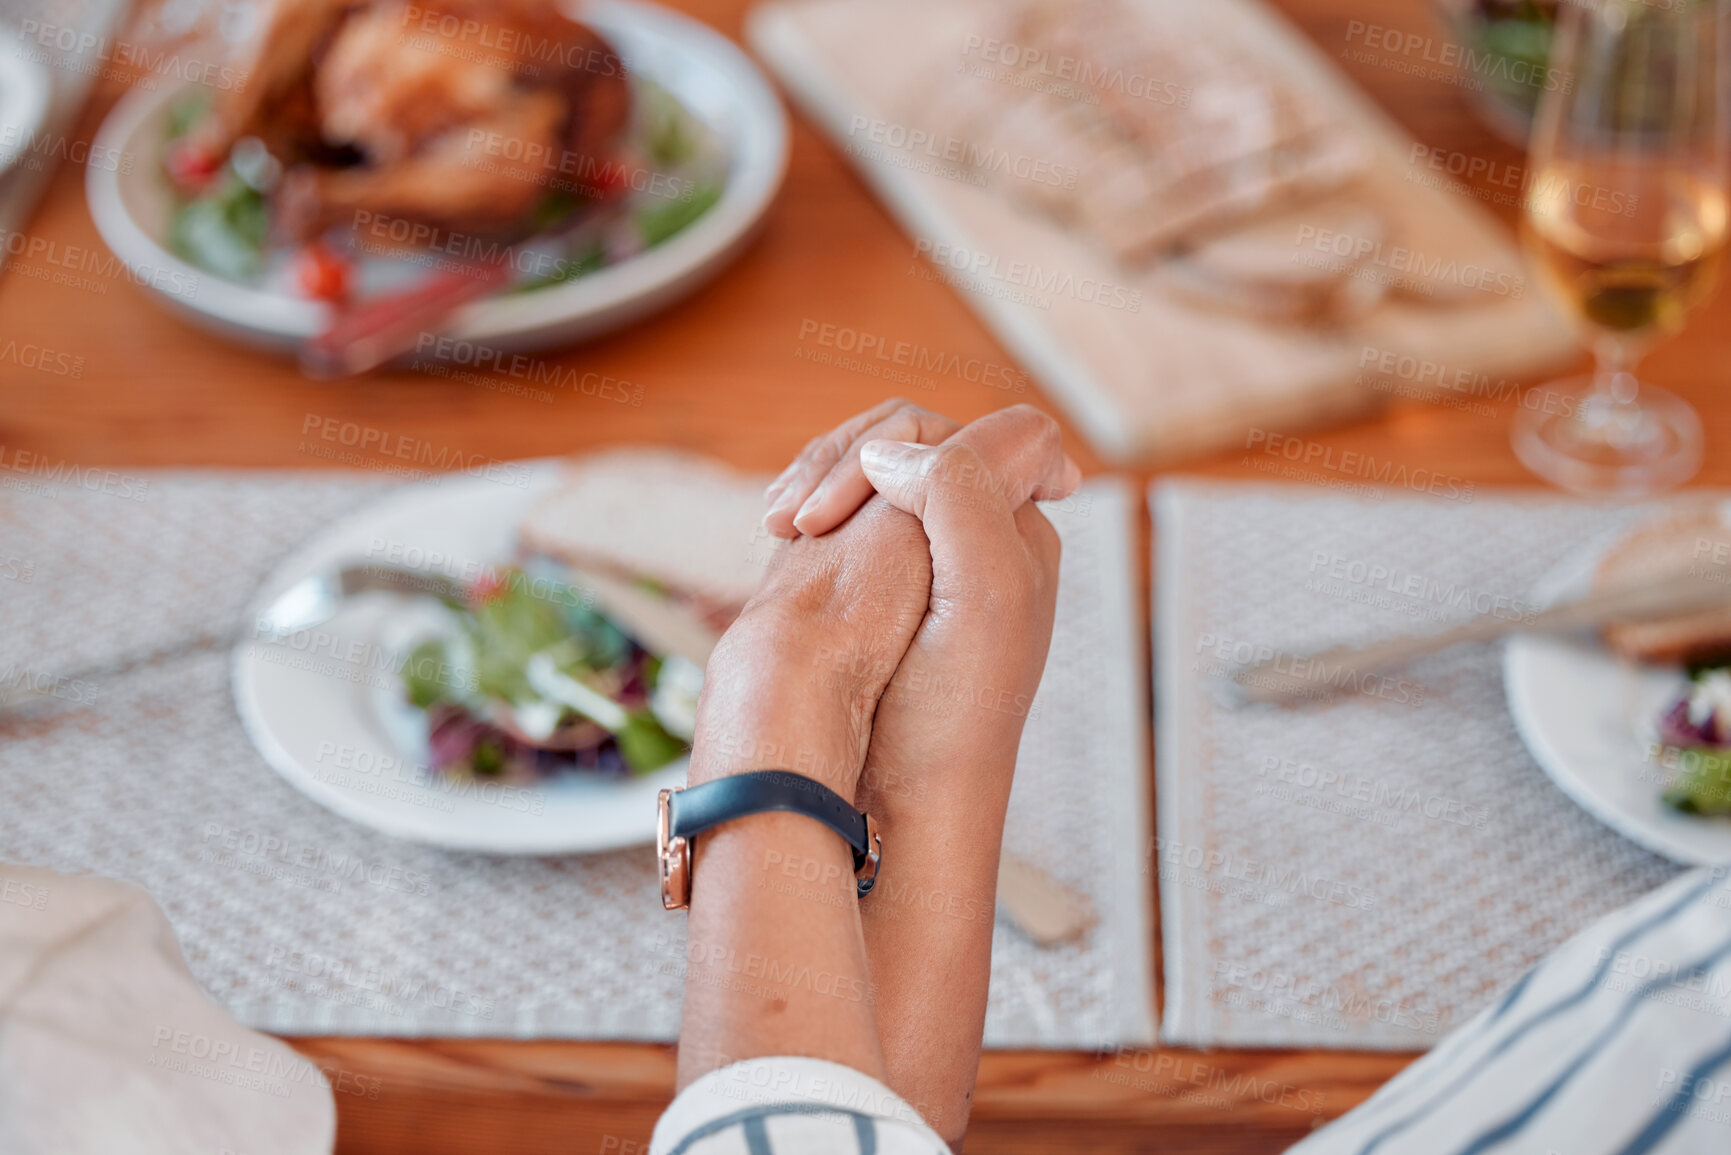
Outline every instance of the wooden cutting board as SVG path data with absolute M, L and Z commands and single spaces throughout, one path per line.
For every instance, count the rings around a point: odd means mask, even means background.
M 1210 38 L 1224 38 L 1331 109 L 1372 154 L 1369 168 L 1349 193 L 1384 217 L 1392 246 L 1471 272 L 1453 279 L 1453 287 L 1486 276 L 1507 291 L 1442 291 L 1429 298 L 1389 295 L 1363 316 L 1338 324 L 1275 322 L 1202 304 L 1173 292 L 1158 265 L 1126 266 L 1089 240 L 905 141 L 920 127 L 917 93 L 936 69 L 965 67 L 999 26 L 992 0 L 776 0 L 753 11 L 748 38 L 802 109 L 830 135 L 909 232 L 909 275 L 948 281 L 1107 460 L 1121 464 L 1150 464 L 1245 443 L 1252 429 L 1287 429 L 1355 416 L 1398 392 L 1422 395 L 1441 375 L 1517 379 L 1562 360 L 1576 347 L 1570 329 L 1550 305 L 1506 229 L 1431 168 L 1403 132 L 1301 35 L 1255 0 L 1151 0 Z M 1329 254 L 1295 229 L 1275 261 L 1329 260 Z

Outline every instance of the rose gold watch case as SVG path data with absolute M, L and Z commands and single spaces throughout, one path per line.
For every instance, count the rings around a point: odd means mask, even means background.
M 688 909 L 690 897 L 691 865 L 691 846 L 685 837 L 670 837 L 670 799 L 678 788 L 663 788 L 658 795 L 657 842 L 661 892 L 664 908 L 668 910 Z
M 866 838 L 868 849 L 864 860 L 856 873 L 856 881 L 861 884 L 858 897 L 863 897 L 874 889 L 881 863 L 882 851 L 882 841 L 875 821 L 869 813 L 864 815 L 867 827 Z

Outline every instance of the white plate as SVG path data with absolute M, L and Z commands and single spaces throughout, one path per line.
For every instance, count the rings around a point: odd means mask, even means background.
M 0 51 L 0 173 L 4 173 L 29 152 L 35 136 L 42 126 L 47 112 L 51 90 L 51 81 L 44 67 L 25 53 L 21 39 L 11 52 Z
M 1613 830 L 1654 852 L 1684 864 L 1731 863 L 1731 820 L 1682 814 L 1662 802 L 1665 771 L 1652 758 L 1659 716 L 1688 682 L 1680 668 L 1642 665 L 1623 660 L 1592 639 L 1514 635 L 1505 645 L 1503 666 L 1507 702 L 1525 744 L 1546 773 L 1572 799 Z M 1594 568 L 1620 534 L 1591 543 L 1550 572 L 1534 588 L 1534 598 L 1542 605 L 1588 593 Z
M 574 772 L 528 786 L 473 786 L 434 774 L 414 723 L 395 707 L 401 692 L 390 664 L 427 612 L 425 605 L 380 593 L 355 597 L 332 621 L 282 642 L 244 642 L 232 652 L 232 684 L 241 721 L 264 759 L 295 788 L 344 817 L 394 836 L 456 849 L 507 854 L 556 854 L 605 850 L 653 841 L 658 789 L 684 783 L 685 759 L 649 775 L 624 780 Z M 515 462 L 504 480 L 448 475 L 437 485 L 411 485 L 326 528 L 283 562 L 266 581 L 248 612 L 249 621 L 294 581 L 348 562 L 409 563 L 466 580 L 513 557 L 516 528 L 532 502 L 556 481 L 557 462 Z
M 680 233 L 632 258 L 569 283 L 472 302 L 456 312 L 444 329 L 452 336 L 518 352 L 583 339 L 620 326 L 672 303 L 706 281 L 740 250 L 775 195 L 784 174 L 788 144 L 785 112 L 760 70 L 729 40 L 693 19 L 655 5 L 624 0 L 596 0 L 582 8 L 583 18 L 607 36 L 629 68 L 665 87 L 719 136 L 731 159 L 725 191 L 715 205 Z M 87 171 L 87 196 L 96 226 L 110 249 L 169 305 L 205 327 L 247 343 L 285 352 L 326 328 L 329 306 L 278 291 L 225 281 L 176 257 L 166 246 L 172 196 L 158 166 L 166 117 L 184 86 L 165 84 L 152 91 L 136 87 L 118 103 L 98 132 L 93 144 L 136 159 L 123 173 L 92 165 Z

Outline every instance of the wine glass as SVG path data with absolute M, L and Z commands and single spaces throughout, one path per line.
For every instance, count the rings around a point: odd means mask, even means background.
M 1561 6 L 1550 62 L 1557 83 L 1541 96 L 1530 142 L 1523 239 L 1553 289 L 1580 325 L 1597 364 L 1593 375 L 1544 385 L 1540 404 L 1522 404 L 1511 432 L 1515 453 L 1530 470 L 1567 489 L 1632 497 L 1682 483 L 1698 470 L 1702 449 L 1701 423 L 1692 408 L 1678 397 L 1636 379 L 1634 367 L 1651 345 L 1679 330 L 1688 314 L 1712 295 L 1727 234 L 1727 0 L 1569 0 Z

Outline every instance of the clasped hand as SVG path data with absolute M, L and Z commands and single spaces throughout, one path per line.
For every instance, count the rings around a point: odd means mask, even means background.
M 699 838 L 694 860 L 680 1085 L 733 1060 L 793 1053 L 843 1062 L 887 1082 L 952 1143 L 965 1131 L 984 1019 L 998 855 L 1016 752 L 1050 642 L 1060 555 L 1058 535 L 1033 502 L 1066 497 L 1081 480 L 1052 419 L 1026 405 L 999 411 L 965 426 L 896 399 L 860 415 L 811 442 L 767 490 L 767 532 L 784 539 L 758 592 L 716 647 L 708 667 L 691 762 L 692 784 L 754 769 L 785 768 L 816 778 L 873 815 L 883 836 L 884 857 L 873 896 L 856 903 L 846 845 L 810 820 L 774 812 L 739 820 Z M 769 961 L 764 973 L 825 973 L 828 991 L 864 992 L 858 999 L 732 983 L 706 961 L 749 956 Z M 807 863 L 817 887 L 782 886 L 774 867 Z M 935 910 L 916 896 L 934 893 L 955 897 Z
M 723 639 L 710 663 L 692 768 L 693 783 L 766 764 L 766 756 L 792 760 L 782 767 L 811 775 L 852 798 L 872 744 L 885 756 L 931 763 L 960 736 L 994 745 L 1008 735 L 994 717 L 975 719 L 965 705 L 989 699 L 992 714 L 1025 712 L 1045 663 L 1060 555 L 1056 532 L 1032 502 L 1066 497 L 1080 481 L 1079 470 L 1063 453 L 1056 422 L 1027 405 L 996 412 L 966 427 L 896 398 L 811 441 L 767 490 L 766 529 L 789 542 L 777 552 L 761 588 Z

